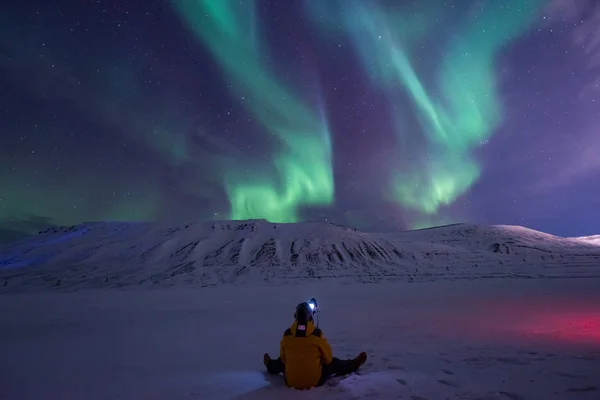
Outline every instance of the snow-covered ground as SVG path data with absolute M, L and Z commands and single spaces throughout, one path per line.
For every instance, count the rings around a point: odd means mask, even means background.
M 109 290 L 86 290 L 68 293 L 53 292 L 1 295 L 0 300 L 0 399 L 8 399 L 297 399 L 500 399 L 505 400 L 600 399 L 600 279 L 512 279 L 344 284 L 331 280 L 288 286 L 223 285 L 218 287 Z M 364 349 L 370 358 L 360 373 L 305 393 L 285 388 L 283 379 L 265 376 L 261 356 L 266 350 L 275 356 L 282 333 L 291 322 L 295 304 L 313 296 L 319 300 L 322 310 L 320 324 L 338 357 L 352 357 Z
M 460 224 L 416 231 L 376 234 L 323 223 L 275 224 L 264 221 L 216 221 L 185 224 L 173 227 L 147 223 L 100 222 L 55 229 L 0 248 L 0 399 L 334 399 L 549 399 L 600 399 L 600 236 L 563 238 L 516 226 L 484 226 Z M 360 373 L 306 393 L 287 389 L 282 378 L 265 376 L 261 358 L 265 350 L 276 356 L 281 335 L 291 322 L 296 304 L 315 295 L 322 306 L 321 326 L 339 357 L 353 357 L 364 349 L 370 358 Z

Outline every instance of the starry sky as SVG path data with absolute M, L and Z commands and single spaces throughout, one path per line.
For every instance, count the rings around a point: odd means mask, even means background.
M 600 35 L 600 2 L 593 0 L 133 0 L 32 0 L 3 2 L 0 25 L 0 231 L 11 238 L 49 226 L 103 220 L 184 222 L 189 220 L 262 218 L 275 222 L 326 221 L 372 231 L 411 229 L 458 222 L 521 225 L 564 236 L 600 233 Z

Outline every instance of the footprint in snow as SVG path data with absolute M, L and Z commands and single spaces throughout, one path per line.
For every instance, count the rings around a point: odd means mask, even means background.
M 525 398 L 517 394 L 509 392 L 500 391 L 499 394 L 503 395 L 512 400 L 525 400 Z
M 585 378 L 585 377 L 581 375 L 577 375 L 569 373 L 557 371 L 554 371 L 553 374 L 558 376 L 573 379 L 578 379 Z
M 404 380 L 399 378 L 395 379 L 397 380 L 397 382 L 403 385 L 407 386 L 407 382 Z
M 598 391 L 598 388 L 594 386 L 585 386 L 587 387 L 579 388 L 570 388 L 566 390 L 569 392 L 589 392 Z
M 391 365 L 386 368 L 389 370 L 405 370 L 405 368 L 401 366 Z
M 509 364 L 518 365 L 525 365 L 530 364 L 526 361 L 515 358 L 503 357 L 499 357 L 495 359 L 497 360 L 496 361 Z
M 442 372 L 448 375 L 454 375 L 454 372 L 446 369 L 441 369 Z
M 360 398 L 379 398 L 379 393 L 373 390 L 371 390 L 361 396 Z
M 537 355 L 538 353 L 539 352 L 531 351 L 525 351 L 527 350 L 523 351 L 524 350 L 516 352 L 520 354 L 531 355 Z
M 573 356 L 572 359 L 577 359 L 587 361 L 598 361 L 598 359 L 597 357 L 587 356 Z
M 447 386 L 453 387 L 456 388 L 457 386 L 458 385 L 454 382 L 445 380 L 438 380 L 438 382 Z

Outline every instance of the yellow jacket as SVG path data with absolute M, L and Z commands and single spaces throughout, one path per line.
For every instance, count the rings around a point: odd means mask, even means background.
M 296 320 L 291 327 L 285 331 L 282 339 L 280 343 L 280 355 L 281 359 L 285 365 L 285 370 L 284 374 L 287 385 L 299 389 L 307 389 L 316 386 L 321 378 L 322 370 L 322 365 L 329 365 L 332 361 L 332 350 L 321 330 L 315 327 L 314 323 L 310 320 L 303 330 L 302 326 L 298 327 L 298 323 Z

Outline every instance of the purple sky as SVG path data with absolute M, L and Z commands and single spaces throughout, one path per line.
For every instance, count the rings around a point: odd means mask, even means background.
M 253 174 L 279 188 L 272 160 L 282 144 L 269 137 L 255 112 L 232 94 L 232 86 L 248 84 L 228 76 L 221 57 L 229 49 L 209 48 L 167 1 L 33 1 L 8 3 L 0 20 L 0 230 L 12 236 L 49 226 L 96 220 L 167 220 L 228 219 L 232 214 L 232 195 L 227 186 L 229 171 Z M 521 225 L 564 236 L 600 234 L 600 2 L 592 0 L 551 0 L 539 8 L 532 23 L 496 53 L 493 59 L 493 80 L 503 112 L 487 138 L 468 152 L 478 166 L 479 176 L 447 204 L 428 214 L 402 199 L 387 196 L 393 167 L 409 178 L 419 166 L 412 164 L 411 154 L 427 154 L 426 135 L 404 90 L 378 86 L 368 71 L 379 60 L 363 55 L 356 35 L 361 18 L 348 18 L 350 1 L 328 10 L 311 10 L 304 1 L 257 0 L 251 19 L 233 2 L 224 0 L 240 21 L 250 21 L 255 37 L 242 38 L 252 54 L 258 54 L 266 72 L 327 123 L 331 144 L 332 199 L 322 204 L 300 204 L 294 210 L 299 219 L 335 222 L 368 230 L 410 229 L 420 225 L 462 222 Z M 410 58 L 429 90 L 444 57 L 445 46 L 460 36 L 464 24 L 477 24 L 479 1 L 454 1 L 443 7 L 438 15 L 424 11 L 427 48 Z M 413 2 L 371 1 L 367 7 L 372 16 L 404 18 Z M 395 118 L 408 115 L 401 139 L 393 132 Z M 295 129 L 299 117 L 289 117 L 287 128 Z M 328 23 L 319 25 L 321 11 Z

